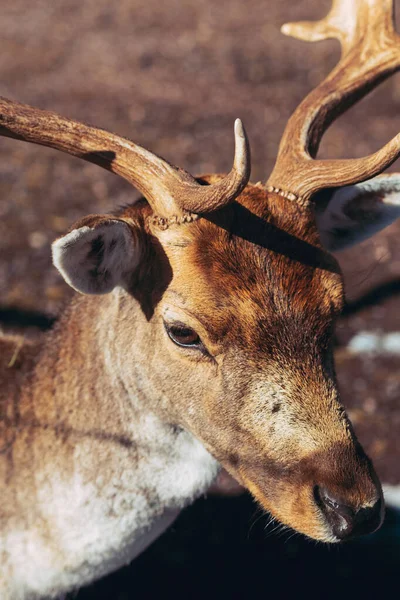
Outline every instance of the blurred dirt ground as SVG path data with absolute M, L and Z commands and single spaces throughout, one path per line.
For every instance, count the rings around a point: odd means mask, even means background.
M 108 129 L 131 139 L 196 174 L 228 171 L 233 157 L 233 120 L 240 115 L 246 126 L 252 147 L 252 181 L 265 180 L 272 167 L 282 130 L 289 115 L 307 92 L 325 76 L 339 56 L 336 42 L 308 44 L 284 37 L 278 30 L 284 21 L 324 17 L 330 5 L 329 0 L 164 0 L 121 0 L 112 3 L 105 0 L 43 0 L 2 2 L 0 25 L 0 95 L 24 102 Z M 28 336 L 47 327 L 71 293 L 51 265 L 49 243 L 75 220 L 92 212 L 105 212 L 138 196 L 128 184 L 95 166 L 51 150 L 6 139 L 0 139 L 0 320 L 5 329 L 26 330 Z M 353 355 L 345 346 L 360 331 L 387 333 L 400 330 L 399 302 L 400 282 L 400 222 L 358 247 L 338 255 L 346 279 L 348 307 L 337 328 L 337 368 L 344 400 L 358 433 L 370 453 L 384 482 L 400 483 L 400 387 L 399 354 Z M 358 157 L 376 150 L 400 130 L 400 78 L 396 75 L 334 124 L 321 145 L 321 157 Z M 400 171 L 399 162 L 390 169 Z

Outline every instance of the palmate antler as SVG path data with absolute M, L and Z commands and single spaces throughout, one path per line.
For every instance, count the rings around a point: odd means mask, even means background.
M 67 119 L 50 112 L 44 111 L 0 97 L 0 135 L 27 141 L 54 148 L 94 163 L 125 178 L 144 195 L 156 214 L 166 218 L 186 212 L 207 213 L 226 205 L 239 195 L 247 183 L 250 175 L 250 153 L 247 138 L 241 121 L 237 119 L 235 123 L 235 154 L 233 167 L 230 173 L 217 184 L 206 186 L 200 185 L 189 173 L 170 164 L 166 161 L 126 139 L 105 131 Z
M 341 45 L 342 52 L 340 61 L 324 81 L 309 94 L 298 107 L 288 122 L 281 141 L 275 166 L 267 184 L 269 189 L 287 190 L 283 194 L 289 197 L 297 197 L 306 203 L 319 189 L 348 185 L 368 179 L 380 173 L 400 156 L 400 133 L 375 154 L 359 159 L 329 160 L 315 160 L 322 136 L 333 121 L 380 83 L 400 68 L 400 38 L 394 30 L 393 19 L 393 0 L 333 0 L 333 6 L 326 18 L 317 22 L 304 22 L 285 24 L 282 29 L 283 33 L 307 41 L 317 41 L 336 37 Z

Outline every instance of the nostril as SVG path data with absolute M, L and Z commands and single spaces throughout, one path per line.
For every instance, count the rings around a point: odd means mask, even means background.
M 384 511 L 384 507 L 383 500 L 380 498 L 373 506 L 369 507 L 361 508 L 356 512 L 355 521 L 353 528 L 353 535 L 362 535 L 374 532 L 379 528 L 383 521 Z
M 321 498 L 327 507 L 332 510 L 339 514 L 341 517 L 347 521 L 351 521 L 354 517 L 354 510 L 350 507 L 344 504 L 340 503 L 329 495 L 325 490 L 321 490 Z
M 329 492 L 325 489 L 318 486 L 315 489 L 315 498 L 318 505 L 324 514 L 336 537 L 342 540 L 348 538 L 352 532 L 355 514 L 353 509 L 336 498 Z
M 317 486 L 314 491 L 315 500 L 332 529 L 335 536 L 341 540 L 343 540 L 360 535 L 371 533 L 379 527 L 382 521 L 382 517 L 383 509 L 381 498 L 372 507 L 362 507 L 356 510 L 337 498 L 330 492 L 324 488 Z

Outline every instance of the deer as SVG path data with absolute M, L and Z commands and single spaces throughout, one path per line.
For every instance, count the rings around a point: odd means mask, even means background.
M 384 501 L 379 477 L 357 438 L 340 400 L 333 359 L 333 330 L 344 303 L 343 277 L 333 251 L 355 244 L 392 223 L 400 214 L 400 174 L 382 174 L 400 155 L 400 134 L 372 155 L 354 159 L 319 160 L 316 155 L 324 132 L 337 117 L 400 68 L 400 41 L 393 25 L 393 0 L 334 0 L 329 15 L 320 21 L 286 24 L 282 32 L 308 42 L 334 38 L 341 42 L 341 57 L 331 73 L 300 104 L 286 124 L 273 171 L 265 182 L 250 183 L 250 146 L 241 120 L 235 121 L 235 154 L 231 173 L 195 177 L 126 139 L 57 115 L 2 98 L 0 102 L 0 135 L 57 149 L 96 164 L 126 179 L 144 196 L 136 202 L 109 214 L 86 215 L 52 244 L 53 262 L 66 282 L 78 292 L 53 327 L 35 344 L 11 335 L 1 337 L 1 418 L 0 595 L 3 600 L 56 598 L 130 562 L 172 523 L 182 509 L 208 490 L 222 467 L 252 494 L 261 507 L 281 523 L 313 539 L 336 544 L 379 529 L 384 515 Z

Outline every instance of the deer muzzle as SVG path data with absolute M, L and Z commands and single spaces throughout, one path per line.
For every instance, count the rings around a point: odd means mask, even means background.
M 316 502 L 323 514 L 327 524 L 331 529 L 334 536 L 339 541 L 345 541 L 363 535 L 372 533 L 380 527 L 383 521 L 384 513 L 384 501 L 381 493 L 378 498 L 373 498 L 372 501 L 359 506 L 355 506 L 347 502 L 339 496 L 324 488 L 316 486 L 314 492 Z

